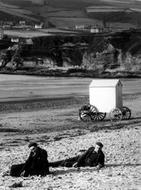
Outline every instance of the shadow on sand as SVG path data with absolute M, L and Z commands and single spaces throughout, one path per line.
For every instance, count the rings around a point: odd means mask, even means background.
M 128 167 L 132 167 L 141 166 L 141 163 L 137 163 L 131 164 L 132 163 L 129 163 L 125 164 L 106 164 L 105 167 L 121 167 L 119 166 Z
M 76 168 L 68 168 L 66 169 L 62 168 L 64 169 L 59 168 L 59 170 L 52 172 L 50 173 L 53 174 L 55 176 L 69 174 L 67 173 L 72 173 L 87 172 L 91 172 L 96 171 L 94 172 L 98 172 L 100 171 L 95 168 L 97 167 L 82 167 L 78 169 Z M 125 167 L 132 167 L 141 166 L 141 164 L 133 164 L 127 163 L 129 164 L 106 164 L 105 167 L 100 170 L 103 170 L 107 168 L 114 167 L 122 167 L 120 166 Z
M 3 132 L 19 132 L 21 131 L 17 129 L 7 128 L 0 128 L 0 133 Z
M 101 122 L 97 122 L 93 123 L 96 125 L 94 126 L 91 125 L 90 128 L 91 133 L 92 132 L 102 130 L 111 130 L 120 129 L 126 127 L 137 127 L 133 125 L 136 125 L 141 124 L 141 117 L 134 117 L 129 120 L 125 120 L 113 122 L 109 121 L 111 120 L 106 120 Z

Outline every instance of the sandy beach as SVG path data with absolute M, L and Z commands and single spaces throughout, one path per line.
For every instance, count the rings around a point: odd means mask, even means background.
M 84 189 L 93 190 L 111 190 L 126 190 L 141 189 L 141 163 L 140 159 L 141 151 L 141 142 L 140 138 L 141 134 L 141 122 L 140 99 L 140 90 L 139 88 L 140 80 L 124 81 L 125 86 L 123 96 L 125 105 L 129 107 L 132 111 L 132 118 L 129 120 L 112 123 L 107 119 L 101 122 L 90 122 L 86 123 L 78 120 L 78 109 L 83 103 L 81 98 L 79 102 L 77 99 L 69 101 L 62 107 L 62 102 L 56 106 L 44 107 L 33 109 L 25 109 L 18 111 L 13 106 L 13 111 L 3 110 L 0 116 L 0 190 L 10 190 L 14 189 L 35 190 L 67 190 L 65 189 L 74 190 L 86 190 Z M 28 144 L 32 141 L 35 141 L 48 152 L 48 161 L 54 161 L 70 157 L 82 153 L 81 150 L 85 150 L 96 143 L 96 141 L 101 141 L 104 145 L 103 150 L 106 156 L 105 167 L 99 171 L 94 168 L 87 167 L 79 169 L 79 171 L 75 168 L 70 168 L 60 167 L 54 169 L 50 167 L 51 174 L 45 177 L 35 176 L 24 178 L 22 177 L 14 178 L 6 174 L 11 165 L 25 162 L 29 154 Z M 87 93 L 87 89 L 83 92 Z M 2 85 L 2 80 L 0 85 Z

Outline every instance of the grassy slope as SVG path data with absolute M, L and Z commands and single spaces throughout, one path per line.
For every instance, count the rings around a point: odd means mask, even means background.
M 85 12 L 86 7 L 93 6 L 98 6 L 102 7 L 106 5 L 121 8 L 127 8 L 131 6 L 133 8 L 139 8 L 141 4 L 140 2 L 135 3 L 131 1 L 130 0 L 130 5 L 127 0 L 115 2 L 113 1 L 104 1 L 94 0 L 96 1 L 90 0 L 47 0 L 46 2 L 47 6 L 41 6 L 42 3 L 43 5 L 43 0 L 24 0 L 20 1 L 16 0 L 1 0 L 2 2 L 13 5 L 17 5 L 18 6 L 22 9 L 30 10 L 34 15 L 44 17 L 44 20 L 50 20 L 58 26 L 70 26 L 76 24 L 82 24 L 84 19 L 84 23 L 89 22 L 87 23 L 94 24 L 99 22 L 95 22 L 98 18 L 101 24 L 101 21 L 104 17 L 107 22 L 114 23 L 126 23 L 128 28 L 129 23 L 136 25 L 136 24 L 141 25 L 140 21 L 136 19 L 140 17 L 140 13 L 133 12 L 132 14 L 128 14 L 121 12 L 117 13 L 119 14 L 108 13 L 105 18 L 105 14 L 106 13 L 95 13 L 87 14 L 87 12 Z M 92 21 L 94 18 L 94 22 L 93 23 Z M 24 14 L 21 15 L 25 16 Z
M 18 6 L 11 5 L 4 3 L 1 1 L 0 2 L 0 11 L 1 15 L 0 20 L 12 20 L 19 19 L 23 18 L 23 19 L 35 21 L 39 21 L 39 20 L 35 14 L 30 10 L 29 10 L 25 8 L 26 7 L 22 8 Z M 10 16 L 11 14 L 11 18 Z

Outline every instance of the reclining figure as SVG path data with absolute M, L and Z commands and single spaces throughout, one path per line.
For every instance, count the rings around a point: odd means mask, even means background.
M 103 152 L 102 151 L 103 144 L 100 142 L 96 142 L 96 143 L 95 147 L 91 147 L 81 155 L 77 156 L 67 159 L 54 162 L 50 162 L 49 165 L 49 166 L 54 167 L 60 167 L 58 166 L 65 167 L 78 167 L 76 168 L 89 166 L 92 167 L 96 167 L 98 169 L 102 168 L 103 167 L 104 167 L 105 156 Z

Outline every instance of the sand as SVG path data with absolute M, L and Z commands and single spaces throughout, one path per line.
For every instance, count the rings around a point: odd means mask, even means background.
M 141 116 L 140 103 L 141 99 L 140 94 L 140 80 L 133 80 L 125 82 L 125 87 L 123 95 L 124 104 L 132 110 L 132 118 L 129 120 L 112 123 L 107 119 L 106 121 L 93 123 L 91 122 L 85 123 L 79 120 L 78 119 L 78 110 L 80 105 L 85 102 L 69 101 L 63 106 L 58 104 L 58 107 L 33 109 L 28 110 L 24 109 L 19 111 L 13 109 L 13 112 L 10 111 L 2 112 L 0 116 L 0 190 L 24 189 L 25 190 L 86 190 L 114 190 L 137 190 L 141 189 L 141 142 L 140 138 L 141 134 Z M 15 178 L 8 175 L 8 172 L 12 164 L 24 163 L 29 154 L 28 145 L 30 141 L 35 141 L 48 152 L 48 161 L 54 161 L 81 154 L 81 150 L 86 149 L 95 144 L 96 141 L 101 141 L 104 145 L 103 151 L 104 151 L 106 158 L 105 163 L 105 167 L 99 171 L 94 168 L 87 167 L 79 169 L 79 171 L 75 168 L 70 168 L 60 167 L 54 169 L 50 167 L 51 174 L 44 177 L 35 176 L 24 178 L 23 177 Z

